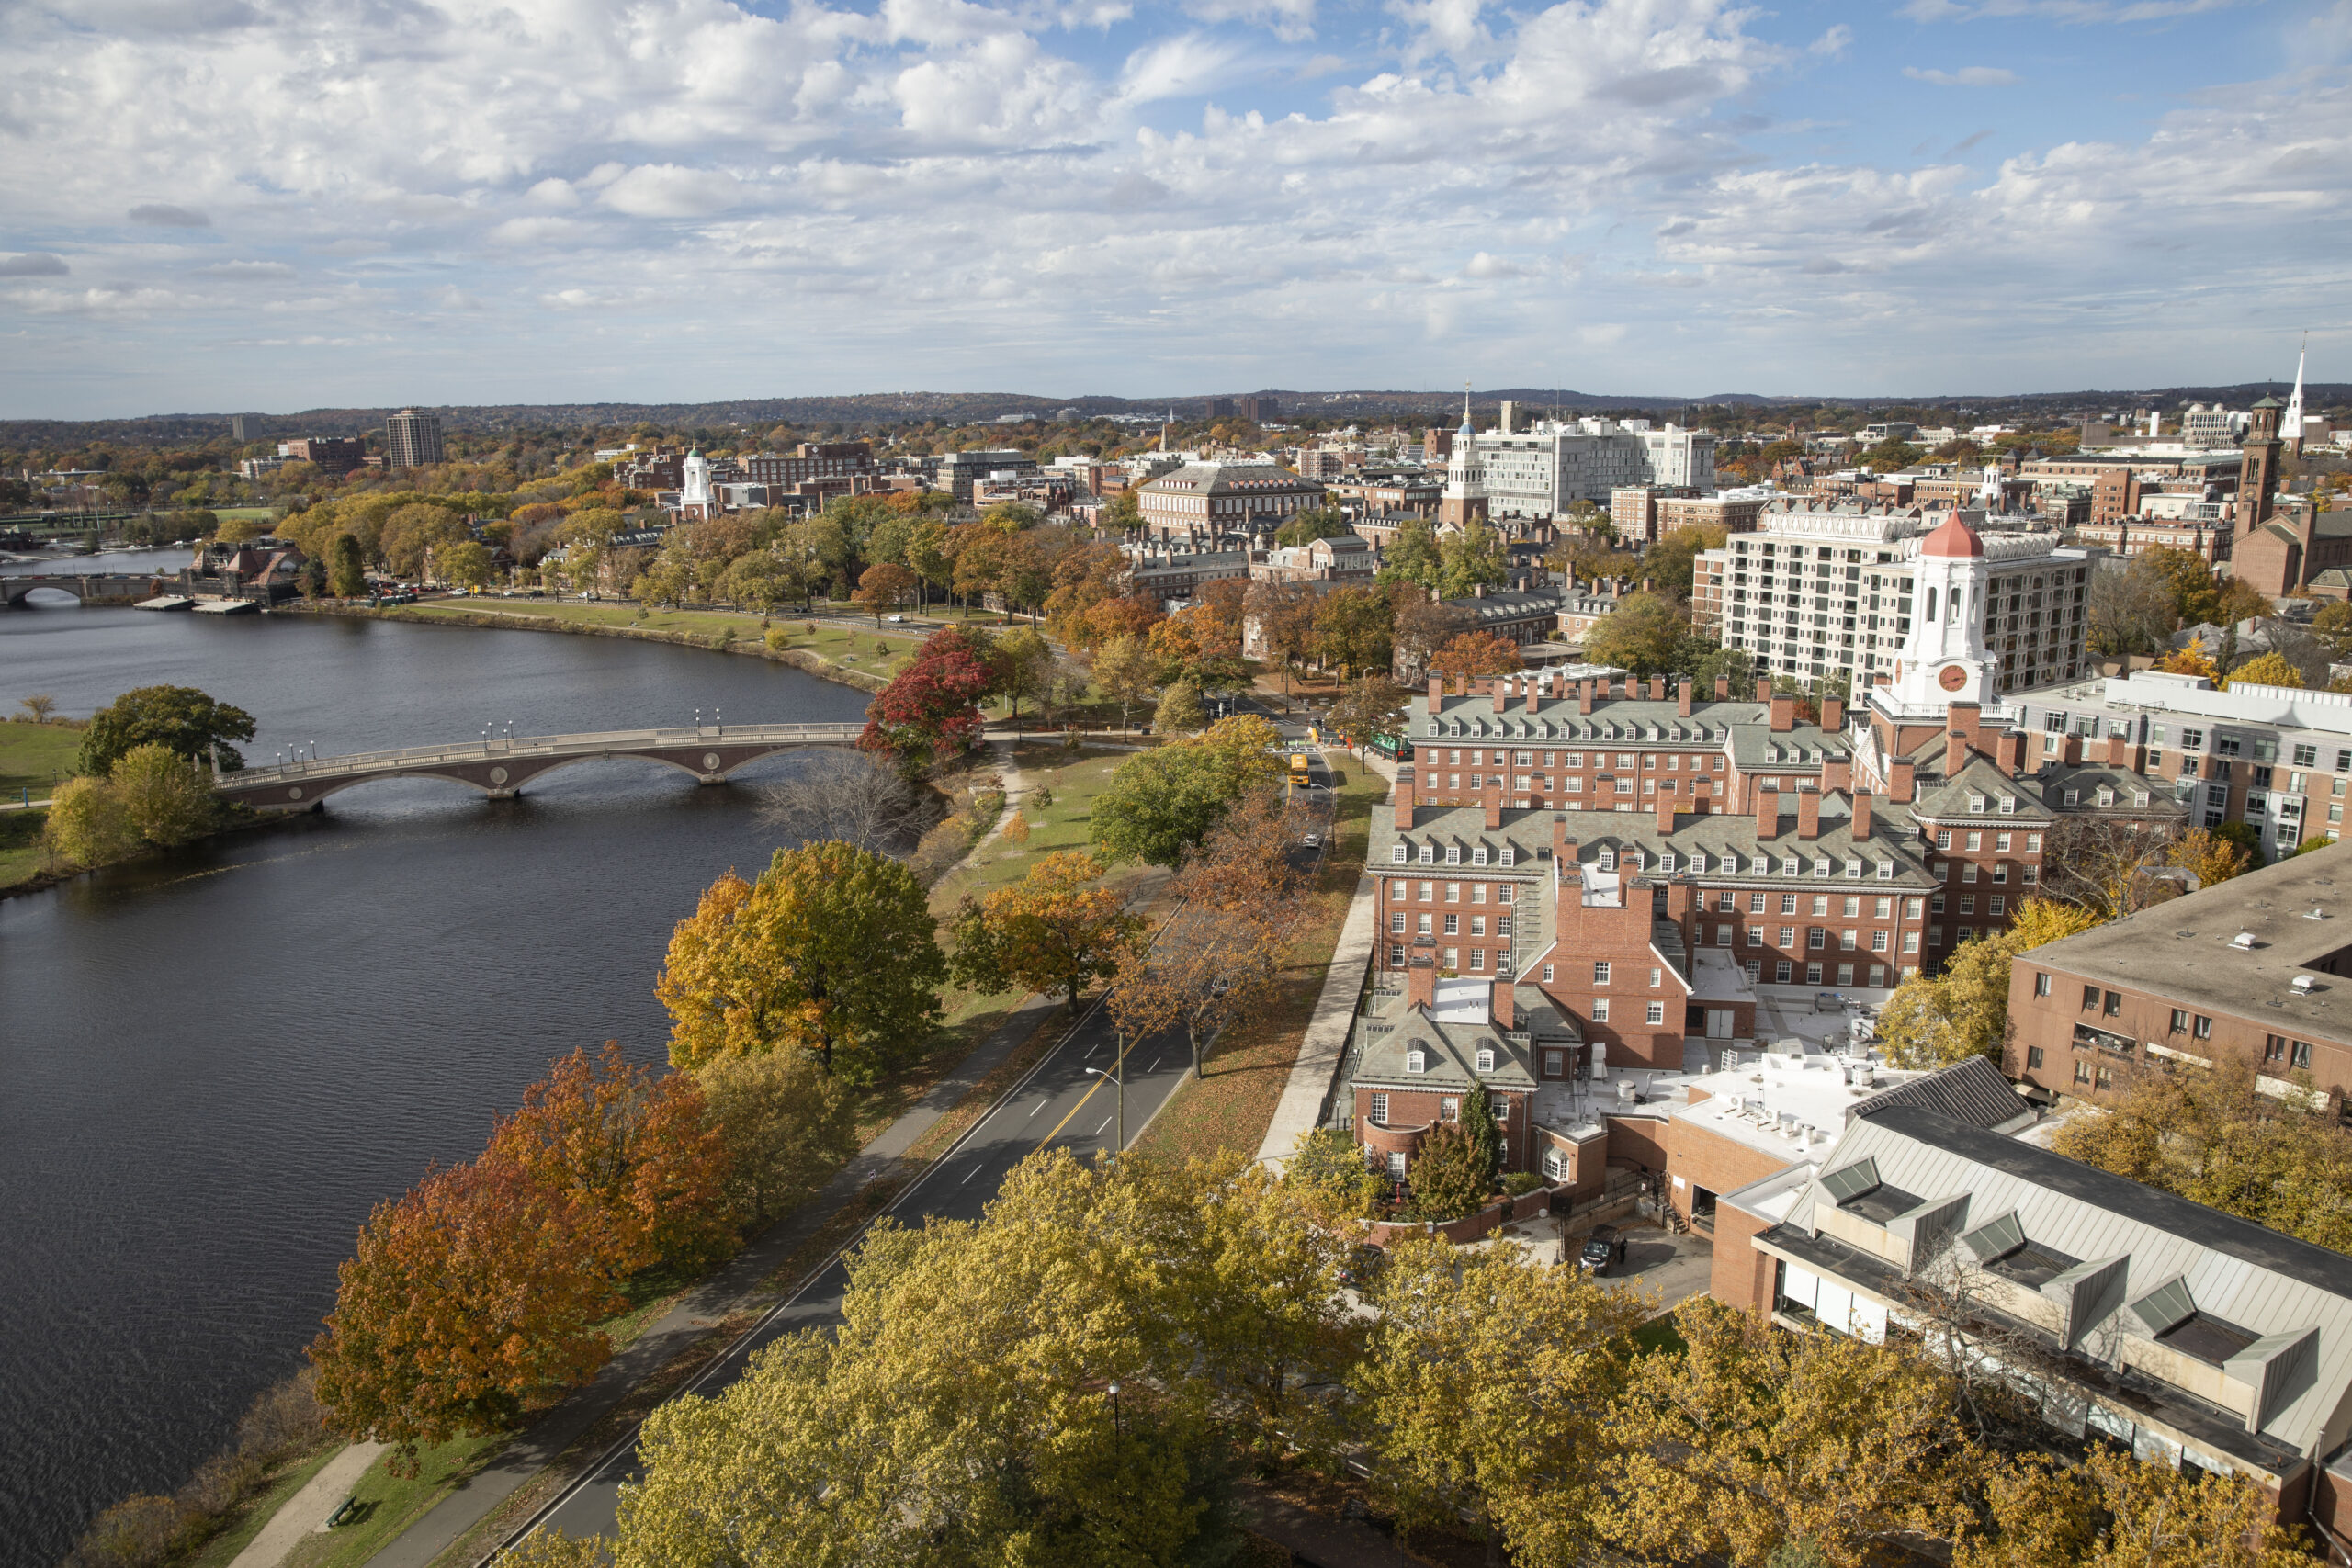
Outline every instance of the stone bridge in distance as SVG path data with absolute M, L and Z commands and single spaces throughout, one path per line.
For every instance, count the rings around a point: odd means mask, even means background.
M 50 589 L 72 594 L 85 605 L 127 605 L 165 592 L 165 580 L 151 574 L 95 573 L 46 573 L 42 574 L 0 577 L 0 604 L 9 608 L 18 608 L 34 589 Z
M 353 754 L 252 769 L 220 775 L 216 787 L 221 799 L 264 811 L 307 810 L 334 793 L 378 779 L 425 777 L 450 780 L 495 799 L 511 798 L 526 784 L 554 770 L 582 761 L 618 758 L 640 759 L 677 769 L 707 784 L 725 783 L 737 769 L 780 751 L 814 746 L 854 746 L 864 730 L 863 723 L 830 724 L 716 725 L 533 738 L 492 739 L 457 744 Z

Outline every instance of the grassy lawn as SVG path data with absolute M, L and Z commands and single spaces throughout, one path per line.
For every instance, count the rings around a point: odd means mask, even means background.
M 213 1537 L 189 1560 L 188 1568 L 225 1568 L 277 1513 L 341 1449 L 334 1444 L 291 1465 L 262 1494 L 254 1497 L 236 1521 Z
M 81 725 L 39 724 L 0 721 L 0 798 L 17 800 L 28 790 L 32 799 L 45 798 L 55 781 L 71 774 L 85 734 Z
M 1255 1157 L 1285 1087 L 1364 865 L 1371 807 L 1386 796 L 1387 782 L 1344 753 L 1333 752 L 1326 760 L 1347 782 L 1339 792 L 1333 844 L 1307 901 L 1304 923 L 1285 959 L 1280 999 L 1267 1013 L 1221 1037 L 1211 1050 L 1202 1079 L 1186 1078 L 1136 1145 L 1139 1152 L 1176 1161 L 1229 1149 Z
M 477 596 L 463 599 L 435 600 L 403 608 L 403 616 L 446 618 L 473 615 L 506 616 L 518 620 L 633 628 L 690 636 L 714 644 L 730 633 L 739 641 L 758 642 L 763 635 L 757 615 L 711 609 L 640 609 L 633 605 Z M 772 624 L 787 631 L 789 645 L 831 661 L 888 678 L 901 669 L 922 637 L 904 632 L 875 631 L 829 622 L 801 620 L 779 612 Z
M 28 879 L 43 869 L 45 857 L 39 844 L 47 813 L 40 810 L 0 812 L 0 888 Z
M 328 1533 L 309 1535 L 287 1558 L 288 1568 L 357 1568 L 461 1481 L 480 1472 L 506 1443 L 505 1436 L 458 1439 L 420 1451 L 418 1475 L 407 1479 L 391 1475 L 382 1455 L 359 1479 L 351 1492 L 365 1511 L 361 1518 Z
M 1019 881 L 1040 858 L 1057 852 L 1089 849 L 1091 807 L 1118 765 L 1136 754 L 1129 750 L 1086 747 L 1073 752 L 1056 743 L 1023 744 L 1014 749 L 1024 792 L 1020 807 L 1030 834 L 1025 843 L 1016 843 L 1000 834 L 984 844 L 974 857 L 933 887 L 931 907 L 944 918 L 967 894 L 978 896 Z M 1145 867 L 1118 867 L 1111 873 L 1113 886 L 1129 886 L 1148 874 Z M 1052 790 L 1052 804 L 1040 807 L 1035 797 L 1041 785 Z
M 1645 1324 L 1634 1333 L 1633 1339 L 1644 1353 L 1652 1354 L 1661 1352 L 1677 1353 L 1687 1349 L 1687 1344 L 1679 1333 L 1673 1314 L 1668 1313 Z

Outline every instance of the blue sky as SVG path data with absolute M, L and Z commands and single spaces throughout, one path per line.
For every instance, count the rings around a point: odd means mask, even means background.
M 2352 0 L 1913 0 L 1895 7 L 1633 0 L 1501 6 L 1471 0 L 1055 0 L 763 4 L 688 0 L 22 0 L 0 11 L 0 415 L 59 416 L 411 402 L 674 400 L 910 389 L 1151 395 L 1258 389 L 1534 385 L 1633 393 L 1899 394 L 2220 382 L 2290 374 L 2299 334 L 2312 331 L 2314 378 L 2352 380 Z

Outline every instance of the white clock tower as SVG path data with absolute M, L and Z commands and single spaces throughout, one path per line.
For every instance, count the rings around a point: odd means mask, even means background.
M 1952 703 L 1973 703 L 1988 712 L 1998 705 L 1998 664 L 1983 634 L 1991 570 L 1983 540 L 1955 512 L 1921 541 L 1915 567 L 1911 620 L 1890 685 L 1872 690 L 1872 707 L 1898 723 L 1942 723 Z

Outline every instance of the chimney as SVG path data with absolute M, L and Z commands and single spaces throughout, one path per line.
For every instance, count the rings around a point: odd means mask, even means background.
M 1892 804 L 1909 804 L 1914 800 L 1916 793 L 1916 765 L 1913 760 L 1907 757 L 1894 759 L 1890 766 L 1889 792 L 1888 798 Z
M 1531 715 L 1537 712 L 1541 699 L 1548 695 L 1549 677 L 1539 680 L 1531 678 L 1525 682 L 1525 711 Z
M 1768 784 L 1759 784 L 1755 794 L 1757 827 L 1757 835 L 1760 841 L 1777 838 L 1780 830 L 1778 790 Z
M 1776 733 L 1788 732 L 1794 728 L 1796 698 L 1792 694 L 1774 694 L 1770 699 L 1770 729 Z
M 1407 972 L 1407 1006 L 1426 1008 L 1433 1006 L 1436 970 L 1433 959 L 1425 955 L 1416 955 L 1408 961 Z
M 1433 672 L 1427 676 L 1427 693 L 1431 716 L 1435 716 L 1439 706 L 1445 694 L 1443 674 Z
M 1871 837 L 1872 829 L 1871 810 L 1872 797 L 1867 790 L 1855 789 L 1851 794 L 1851 837 L 1856 843 L 1865 841 Z
M 1772 684 L 1770 675 L 1758 675 L 1756 681 L 1756 691 L 1755 701 L 1760 704 L 1769 704 L 1772 698 Z
M 1966 766 L 1970 752 L 1967 735 L 1962 731 L 1954 729 L 1948 732 L 1943 773 L 1947 781 L 1956 778 Z
M 1579 714 L 1585 716 L 1589 716 L 1594 710 L 1594 682 L 1589 677 L 1579 682 Z
M 1718 701 L 1727 700 L 1729 692 L 1729 681 L 1727 676 L 1720 674 L 1714 678 L 1713 686 L 1714 699 Z
M 1392 801 L 1396 825 L 1399 829 L 1409 828 L 1412 824 L 1415 801 L 1416 768 L 1408 763 L 1396 768 L 1392 793 Z
M 2108 739 L 2106 761 L 2111 766 L 2131 767 L 2131 742 L 2126 737 L 2110 735 Z
M 1553 818 L 1553 845 L 1555 861 L 1564 867 L 1575 865 L 1577 856 L 1577 840 L 1569 831 L 1566 813 L 1555 812 Z M 1560 874 L 1569 874 L 1564 868 Z
M 1686 678 L 1679 682 L 1678 694 L 1678 716 L 1689 716 L 1692 714 L 1695 686 L 1693 681 Z
M 1510 678 L 1502 676 L 1493 677 L 1491 687 L 1493 711 L 1498 715 L 1507 713 L 1510 700 Z
M 1662 677 L 1654 675 L 1648 681 L 1648 699 L 1653 702 L 1664 700 L 1665 693 L 1664 681 Z
M 2083 737 L 2071 734 L 2065 737 L 2064 749 L 2061 754 L 2062 760 L 2066 765 L 2079 765 L 2083 760 Z
M 1819 728 L 1826 732 L 1834 733 L 1842 729 L 1845 716 L 1843 700 L 1836 698 L 1823 698 L 1820 704 L 1820 719 Z
M 1974 703 L 1954 703 L 1948 705 L 1949 729 L 1966 735 L 1971 744 L 1974 749 L 1983 731 L 1981 708 Z
M 1693 911 L 1694 887 L 1688 881 L 1678 880 L 1667 885 L 1667 914 L 1669 920 L 1685 929 L 1686 939 L 1688 935 L 1688 922 Z
M 1501 977 L 1492 982 L 1492 998 L 1490 1006 L 1493 1021 L 1499 1030 L 1509 1032 L 1515 1027 L 1513 984 L 1509 977 Z
M 1820 786 L 1824 792 L 1849 789 L 1851 784 L 1852 763 L 1850 757 L 1826 757 L 1822 764 Z
M 1451 677 L 1451 693 L 1454 695 L 1467 695 L 1470 692 L 1470 677 L 1457 673 Z
M 1806 840 L 1817 840 L 1820 833 L 1820 805 L 1823 794 L 1818 790 L 1800 789 L 1797 793 L 1799 839 Z
M 1501 828 L 1505 798 L 1503 786 L 1505 782 L 1500 775 L 1487 774 L 1482 791 L 1486 827 L 1491 830 Z
M 1675 829 L 1677 810 L 1677 796 L 1660 794 L 1656 800 L 1656 818 L 1658 832 L 1670 834 Z
M 1996 764 L 2005 775 L 2013 779 L 2024 774 L 2029 737 L 2023 731 L 2005 730 L 1997 739 L 1995 756 Z

